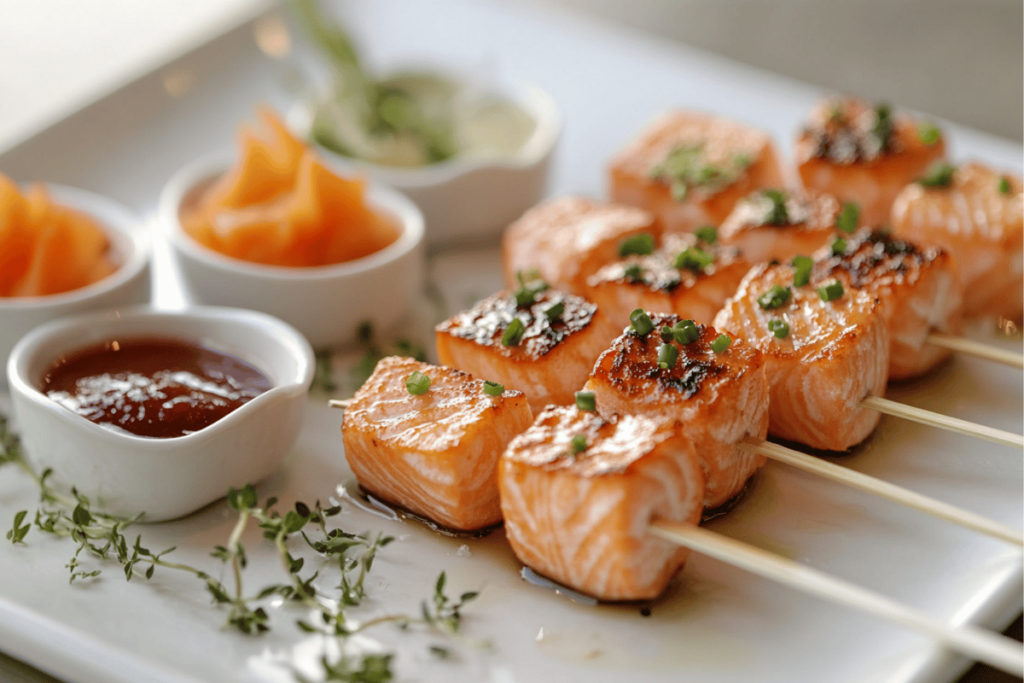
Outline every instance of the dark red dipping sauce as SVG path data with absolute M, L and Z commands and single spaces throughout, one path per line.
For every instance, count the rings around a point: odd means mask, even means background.
M 178 437 L 198 431 L 222 418 L 270 388 L 270 381 L 254 367 L 238 358 L 185 341 L 170 339 L 124 339 L 86 348 L 57 359 L 45 373 L 39 389 L 49 397 L 67 408 L 100 425 L 116 427 L 139 436 L 158 438 Z

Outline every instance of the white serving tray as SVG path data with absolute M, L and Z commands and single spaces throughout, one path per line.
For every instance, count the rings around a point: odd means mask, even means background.
M 348 503 L 336 521 L 349 531 L 379 530 L 399 536 L 376 560 L 362 617 L 399 611 L 415 614 L 440 571 L 447 570 L 450 592 L 482 591 L 465 613 L 465 635 L 494 643 L 490 651 L 388 626 L 366 633 L 370 643 L 395 651 L 399 681 L 605 681 L 938 683 L 953 680 L 969 665 L 920 635 L 800 594 L 695 554 L 674 591 L 643 618 L 635 607 L 590 607 L 526 583 L 501 531 L 481 540 L 448 539 L 411 522 L 385 520 Z M 673 105 L 701 108 L 757 124 L 773 133 L 783 150 L 819 92 L 785 79 L 573 17 L 494 0 L 377 0 L 346 5 L 346 17 L 375 64 L 408 63 L 418 56 L 531 81 L 551 93 L 563 108 L 565 126 L 550 194 L 603 194 L 606 159 L 654 114 Z M 152 580 L 125 582 L 115 564 L 94 582 L 68 584 L 65 566 L 73 546 L 31 531 L 23 547 L 0 541 L 0 650 L 59 677 L 81 683 L 292 680 L 289 669 L 314 663 L 322 643 L 292 626 L 303 614 L 288 606 L 271 609 L 274 631 L 253 639 L 220 628 L 225 617 L 194 578 L 160 570 Z M 970 621 L 1001 629 L 1022 610 L 1022 559 L 1020 550 L 770 462 L 741 506 L 709 527 L 867 586 L 955 624 Z M 210 149 L 223 148 L 260 101 L 284 110 L 296 95 L 290 66 L 262 55 L 247 24 L 110 95 L 0 156 L 0 170 L 20 180 L 42 179 L 98 191 L 124 202 L 152 221 L 160 188 L 174 170 Z M 1024 516 L 1024 472 L 1020 452 L 886 418 L 871 440 L 843 464 L 1016 526 Z M 928 379 L 889 389 L 895 399 L 1010 431 L 1022 432 L 1022 373 L 960 357 Z M 296 500 L 328 500 L 350 476 L 341 447 L 339 414 L 316 401 L 298 444 L 282 470 L 259 488 L 261 498 L 276 494 L 286 507 Z M 178 545 L 173 557 L 215 572 L 221 566 L 207 554 L 227 539 L 234 517 L 222 502 L 182 521 L 136 528 L 151 549 Z M 497 250 L 434 253 L 430 276 L 449 311 L 498 289 Z M 954 158 L 976 157 L 1021 172 L 1021 146 L 950 126 Z M 15 511 L 35 508 L 35 489 L 20 472 L 0 469 L 0 530 L 6 531 Z M 244 540 L 251 557 L 245 584 L 251 589 L 281 580 L 274 552 L 252 528 Z M 162 260 L 158 265 L 158 303 L 181 305 L 173 274 Z M 456 658 L 439 662 L 426 648 L 435 643 L 453 647 Z M 0 409 L 9 413 L 10 401 L 0 394 Z

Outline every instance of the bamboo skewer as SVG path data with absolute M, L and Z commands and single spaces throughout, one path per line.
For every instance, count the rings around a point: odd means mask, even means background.
M 969 624 L 957 627 L 948 626 L 912 608 L 882 595 L 809 567 L 696 526 L 655 519 L 648 528 L 652 534 L 740 568 L 828 600 L 885 618 L 933 637 L 949 648 L 999 669 L 1018 676 L 1024 674 L 1024 646 L 1008 638 Z
M 928 425 L 983 439 L 1003 445 L 1024 449 L 1024 436 L 1019 435 L 951 417 L 903 404 L 880 397 L 870 396 L 863 399 L 860 404 L 862 407 Z
M 1024 355 L 1010 351 L 996 348 L 985 344 L 961 337 L 933 333 L 928 335 L 925 342 L 961 353 L 968 354 L 1018 368 L 1024 368 Z
M 748 438 L 740 443 L 740 448 L 751 452 L 755 452 L 805 471 L 857 488 L 975 531 L 1024 547 L 1024 536 L 1020 531 L 976 514 L 876 478 L 776 444 Z

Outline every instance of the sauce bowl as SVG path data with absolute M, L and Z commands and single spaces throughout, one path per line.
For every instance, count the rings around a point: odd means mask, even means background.
M 119 267 L 107 277 L 87 286 L 59 294 L 27 297 L 0 297 L 0 388 L 6 383 L 6 377 L 3 368 L 10 353 L 18 340 L 38 325 L 71 314 L 120 306 L 144 304 L 150 302 L 151 288 L 150 268 L 151 254 L 151 241 L 140 220 L 125 207 L 106 197 L 74 188 L 49 184 L 45 187 L 55 202 L 76 210 L 92 218 L 105 232 L 110 242 L 111 258 Z
M 336 346 L 355 340 L 360 323 L 368 322 L 376 329 L 387 329 L 407 315 L 423 285 L 425 270 L 423 217 L 416 205 L 397 191 L 375 183 L 369 183 L 367 198 L 371 206 L 395 218 L 401 232 L 396 241 L 381 250 L 364 257 L 332 265 L 309 267 L 288 267 L 265 265 L 229 257 L 200 244 L 183 230 L 179 214 L 183 205 L 231 166 L 232 153 L 219 153 L 196 160 L 180 170 L 167 183 L 160 198 L 159 215 L 181 277 L 182 289 L 187 299 L 196 304 L 239 307 L 263 312 L 277 317 L 294 326 L 316 349 Z
M 45 324 L 22 338 L 12 352 L 7 365 L 14 408 L 28 460 L 37 471 L 52 467 L 52 482 L 64 490 L 74 486 L 99 509 L 121 516 L 144 514 L 145 522 L 178 518 L 224 496 L 230 488 L 258 482 L 277 469 L 298 436 L 315 365 L 312 349 L 302 335 L 285 323 L 262 313 L 228 308 L 194 308 L 181 312 L 160 312 L 144 306 L 84 314 Z M 96 424 L 50 399 L 38 389 L 47 369 L 62 356 L 118 338 L 183 340 L 238 357 L 254 366 L 271 381 L 269 389 L 209 426 L 189 434 L 172 438 L 146 438 Z

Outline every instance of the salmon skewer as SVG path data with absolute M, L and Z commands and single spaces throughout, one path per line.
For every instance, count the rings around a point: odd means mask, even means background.
M 543 284 L 534 281 L 515 292 L 502 292 L 481 301 L 471 309 L 457 314 L 436 326 L 435 335 L 438 357 L 442 364 L 460 369 L 478 377 L 486 377 L 525 394 L 533 411 L 539 413 L 547 404 L 568 405 L 573 403 L 575 393 L 584 383 L 595 360 L 619 331 L 594 304 L 574 295 L 550 289 L 534 291 Z
M 526 212 L 522 217 L 507 228 L 502 239 L 503 267 L 506 283 L 511 288 L 517 287 L 517 273 L 531 273 L 558 289 L 583 296 L 586 279 L 604 265 L 620 258 L 619 249 L 623 240 L 645 233 L 653 238 L 660 234 L 652 214 L 636 207 L 579 197 L 565 197 L 544 202 Z
M 844 206 L 832 195 L 813 192 L 791 192 L 773 189 L 755 192 L 740 201 L 722 225 L 719 233 L 722 244 L 738 248 L 748 262 L 755 263 L 773 261 L 787 262 L 795 255 L 812 253 L 847 233 L 855 230 L 859 222 L 859 211 L 855 205 Z
M 945 141 L 940 131 L 930 123 L 916 120 L 883 104 L 873 106 L 862 100 L 851 97 L 830 97 L 821 102 L 812 110 L 808 122 L 796 140 L 794 156 L 800 178 L 805 188 L 830 194 L 842 201 L 859 203 L 863 223 L 874 228 L 888 223 L 893 202 L 903 187 L 925 173 L 930 164 L 945 157 Z
M 530 427 L 533 415 L 523 393 L 509 389 L 487 394 L 483 382 L 457 370 L 429 365 L 409 358 L 391 357 L 383 359 L 347 406 L 341 427 L 347 462 L 363 488 L 374 496 L 423 516 L 452 529 L 466 531 L 482 529 L 502 522 L 497 477 L 497 460 L 513 437 Z M 429 386 L 418 396 L 406 384 L 414 372 L 429 377 Z
M 1024 184 L 1018 175 L 1001 174 L 979 163 L 969 163 L 956 168 L 939 168 L 925 180 L 907 185 L 897 197 L 892 208 L 892 224 L 895 235 L 903 239 L 942 246 L 956 261 L 964 287 L 964 308 L 968 317 L 1000 316 L 1019 322 L 1024 316 Z
M 739 494 L 750 477 L 765 461 L 765 456 L 742 449 L 740 442 L 748 436 L 762 441 L 768 432 L 769 392 L 762 355 L 755 347 L 740 341 L 717 353 L 712 347 L 720 335 L 714 328 L 690 322 L 692 333 L 665 336 L 662 331 L 666 325 L 674 330 L 685 325 L 678 315 L 653 313 L 648 317 L 654 328 L 641 336 L 634 327 L 616 339 L 598 359 L 584 389 L 593 392 L 597 410 L 604 416 L 635 414 L 670 419 L 680 422 L 699 449 L 699 456 L 705 479 L 705 508 L 718 508 Z M 665 356 L 662 346 L 672 346 L 677 360 L 660 367 Z
M 692 234 L 665 234 L 660 247 L 645 255 L 631 256 L 605 266 L 589 278 L 582 295 L 597 304 L 599 309 L 611 320 L 627 320 L 630 312 L 638 308 L 676 314 L 696 321 L 709 322 L 735 290 L 750 265 L 736 249 L 721 246 L 715 241 L 708 243 Z
M 652 213 L 666 232 L 691 232 L 704 225 L 721 225 L 739 199 L 757 189 L 783 186 L 785 178 L 774 144 L 767 133 L 741 123 L 701 112 L 678 110 L 668 113 L 656 120 L 612 159 L 609 168 L 609 194 L 613 201 L 640 207 Z

